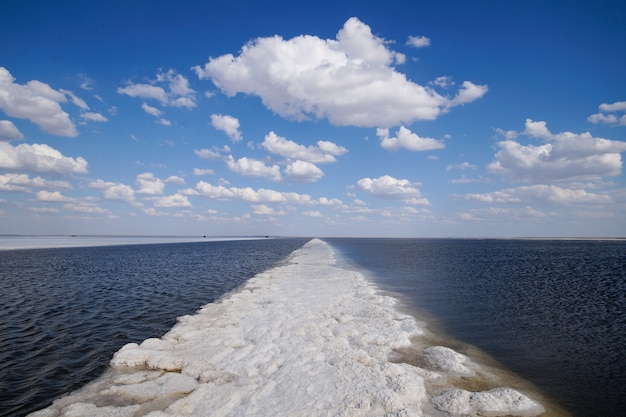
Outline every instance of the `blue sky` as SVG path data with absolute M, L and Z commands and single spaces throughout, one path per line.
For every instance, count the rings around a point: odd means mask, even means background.
M 31 234 L 277 235 L 441 237 L 581 236 L 626 236 L 626 186 L 622 158 L 626 149 L 626 4 L 619 1 L 412 1 L 330 1 L 308 2 L 116 1 L 104 2 L 8 0 L 0 4 L 0 233 Z

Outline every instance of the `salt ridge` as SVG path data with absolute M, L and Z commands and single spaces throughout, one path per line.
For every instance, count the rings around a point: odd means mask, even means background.
M 80 417 L 117 416 L 121 417 L 224 416 L 492 416 L 507 415 L 534 416 L 545 412 L 541 405 L 518 391 L 504 387 L 478 392 L 467 391 L 454 386 L 457 378 L 470 378 L 482 370 L 466 356 L 442 346 L 423 347 L 424 366 L 414 366 L 397 359 L 399 350 L 416 347 L 411 342 L 427 333 L 413 317 L 399 312 L 394 298 L 380 294 L 360 273 L 335 267 L 333 248 L 321 240 L 313 239 L 291 255 L 288 263 L 257 275 L 238 290 L 211 304 L 206 305 L 194 315 L 179 317 L 179 323 L 160 339 L 148 339 L 139 345 L 131 342 L 118 351 L 111 360 L 112 370 L 104 377 L 73 394 L 59 399 L 46 409 L 31 413 L 30 417 Z

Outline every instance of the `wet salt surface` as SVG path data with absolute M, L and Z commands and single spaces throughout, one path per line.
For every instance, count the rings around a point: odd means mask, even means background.
M 327 243 L 315 239 L 293 253 L 288 263 L 258 274 L 238 290 L 190 315 L 181 317 L 178 324 L 162 337 L 125 345 L 111 360 L 112 369 L 102 378 L 71 395 L 58 400 L 49 408 L 33 413 L 30 417 L 83 416 L 142 416 L 157 417 L 180 416 L 368 416 L 377 415 L 400 416 L 503 416 L 507 415 L 534 416 L 545 412 L 538 393 L 503 386 L 498 374 L 449 348 L 430 344 L 432 337 L 413 317 L 398 311 L 396 299 L 382 294 L 358 271 L 335 267 L 335 254 Z M 478 390 L 464 389 L 475 380 L 485 388 Z

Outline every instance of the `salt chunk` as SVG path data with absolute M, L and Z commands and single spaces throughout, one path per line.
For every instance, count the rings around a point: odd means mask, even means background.
M 450 413 L 454 415 L 483 416 L 522 416 L 526 417 L 539 415 L 545 411 L 543 406 L 515 390 L 508 388 L 498 388 L 488 391 L 474 392 L 458 389 L 449 390 L 431 400 L 441 411 Z
M 192 391 L 197 387 L 198 383 L 195 379 L 188 376 L 175 373 L 168 372 L 155 379 L 135 384 L 121 385 L 116 385 L 101 392 L 104 395 L 109 395 L 120 396 L 143 402 L 161 397 L 179 394 L 187 394 Z
M 442 346 L 434 346 L 424 349 L 424 351 L 428 356 L 430 362 L 439 370 L 449 373 L 467 376 L 471 376 L 475 375 L 475 372 L 467 366 L 472 364 L 468 357 L 453 350 Z
M 139 410 L 142 407 L 139 405 L 135 405 L 120 407 L 107 406 L 103 407 L 98 407 L 93 404 L 85 403 L 75 403 L 64 409 L 60 417 L 133 417 L 135 412 Z

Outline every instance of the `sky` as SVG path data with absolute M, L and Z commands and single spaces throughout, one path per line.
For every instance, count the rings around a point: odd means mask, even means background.
M 326 1 L 66 1 L 3 0 L 0 4 L 0 234 L 242 235 L 396 237 L 626 237 L 626 182 L 622 159 L 626 149 L 626 3 L 622 1 Z

